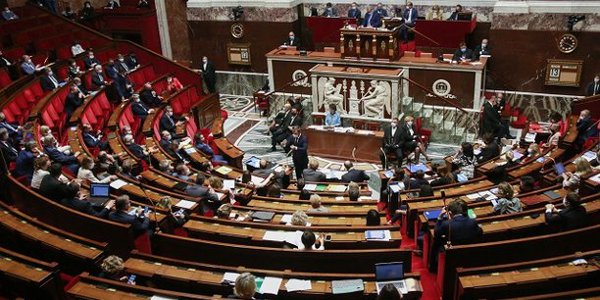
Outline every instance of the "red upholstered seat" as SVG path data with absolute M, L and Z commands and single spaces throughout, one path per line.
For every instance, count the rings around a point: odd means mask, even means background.
M 1 89 L 11 84 L 12 82 L 6 69 L 0 69 L 0 89 Z

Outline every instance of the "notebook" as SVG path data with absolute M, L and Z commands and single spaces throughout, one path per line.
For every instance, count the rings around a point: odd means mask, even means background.
M 426 211 L 423 213 L 427 220 L 433 220 L 438 218 L 441 213 L 441 211 L 439 208 L 438 210 L 434 210 Z
M 364 283 L 362 279 L 352 279 L 348 280 L 333 280 L 332 283 L 332 293 L 335 294 L 351 293 L 355 292 L 364 291 Z
M 376 282 L 377 292 L 379 294 L 383 287 L 387 284 L 392 284 L 397 288 L 399 292 L 404 294 L 408 293 L 404 279 L 404 273 L 403 262 L 392 262 L 390 263 L 380 263 L 375 265 L 375 278 Z
M 108 201 L 110 194 L 110 185 L 108 184 L 96 183 L 91 183 L 90 188 L 90 196 L 88 200 L 89 201 L 94 205 L 98 206 L 102 206 Z
M 554 169 L 558 176 L 562 175 L 566 171 L 563 163 L 557 162 L 556 164 L 555 162 Z
M 365 230 L 365 235 L 366 239 L 384 239 L 385 237 L 385 232 L 382 230 L 367 230 L 366 232 Z
M 273 212 L 257 211 L 252 214 L 252 219 L 255 221 L 260 221 L 269 222 L 274 217 L 275 213 Z

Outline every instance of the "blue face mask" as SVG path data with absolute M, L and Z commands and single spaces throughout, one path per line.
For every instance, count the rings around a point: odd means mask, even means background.
M 466 52 L 466 48 L 461 48 L 462 53 L 463 52 Z

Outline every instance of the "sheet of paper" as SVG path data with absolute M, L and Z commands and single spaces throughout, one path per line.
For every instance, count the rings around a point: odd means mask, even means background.
M 479 193 L 471 193 L 473 194 L 468 194 L 465 196 L 469 199 L 474 200 L 480 197 Z
M 263 237 L 263 240 L 273 241 L 284 242 L 287 236 L 287 232 L 283 231 L 266 231 Z
M 593 176 L 589 179 L 597 183 L 600 183 L 600 173 L 598 174 Z
M 251 178 L 251 182 L 255 184 L 256 185 L 261 185 L 265 179 L 264 178 L 252 175 Z
M 192 207 L 197 203 L 192 201 L 186 200 L 181 200 L 174 206 L 186 209 L 192 209 Z
M 535 139 L 537 134 L 535 133 L 527 133 L 524 139 L 525 139 L 526 142 L 535 142 Z
M 328 190 L 332 192 L 343 192 L 345 191 L 347 187 L 344 185 L 329 185 Z
M 233 180 L 223 180 L 223 185 L 225 189 L 234 189 L 235 187 L 235 181 Z
M 288 279 L 287 283 L 285 285 L 287 291 L 290 292 L 299 291 L 303 291 L 312 289 L 312 285 L 310 280 L 306 280 L 296 279 L 290 278 L 292 279 Z
M 191 154 L 197 152 L 195 148 L 193 147 L 187 147 L 189 148 L 185 148 L 185 151 L 187 154 Z
M 119 189 L 128 184 L 128 183 L 120 179 L 118 179 L 110 183 L 110 187 L 114 189 Z
M 308 191 L 315 191 L 317 187 L 317 185 L 315 184 L 305 184 L 305 185 L 304 189 Z
M 358 200 L 359 201 L 368 201 L 372 200 L 371 196 L 360 196 Z
M 401 189 L 399 185 L 397 184 L 393 185 L 391 185 L 389 186 L 392 192 L 394 193 L 398 193 Z
M 597 156 L 596 153 L 595 153 L 591 151 L 588 151 L 586 152 L 581 156 L 586 160 L 589 161 L 595 160 Z
M 225 272 L 221 282 L 226 283 L 232 285 L 234 285 L 236 280 L 240 274 L 239 273 L 231 272 Z
M 335 197 L 335 200 L 338 201 L 343 201 L 344 199 L 344 197 L 342 196 L 339 196 Z
M 516 150 L 513 150 L 513 154 L 514 160 L 517 160 L 521 159 L 524 155 L 520 152 Z
M 156 295 L 154 295 L 149 299 L 152 300 L 175 300 L 178 298 L 173 298 Z
M 282 282 L 282 278 L 266 276 L 264 280 L 260 289 L 260 293 L 263 294 L 270 294 L 277 295 L 279 291 L 279 288 Z
M 295 231 L 293 232 L 285 232 L 284 241 L 291 244 L 297 246 L 295 247 L 299 247 L 301 243 L 301 239 L 303 234 L 303 231 Z
M 281 219 L 281 223 L 285 223 L 286 224 L 291 223 L 292 218 L 292 214 L 284 214 Z

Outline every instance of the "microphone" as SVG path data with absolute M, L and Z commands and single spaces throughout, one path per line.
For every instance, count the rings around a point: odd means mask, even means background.
M 380 147 L 379 149 L 382 154 L 383 154 L 384 160 L 384 165 L 382 166 L 384 170 L 387 169 L 387 156 L 384 150 L 382 150 L 384 149 Z
M 144 184 L 145 178 L 143 177 L 141 177 L 139 181 L 140 185 L 141 188 L 145 198 L 151 203 L 153 210 L 154 220 L 156 229 L 157 227 L 160 231 L 160 229 L 157 216 L 157 208 L 155 202 L 149 197 L 145 188 L 144 189 Z

